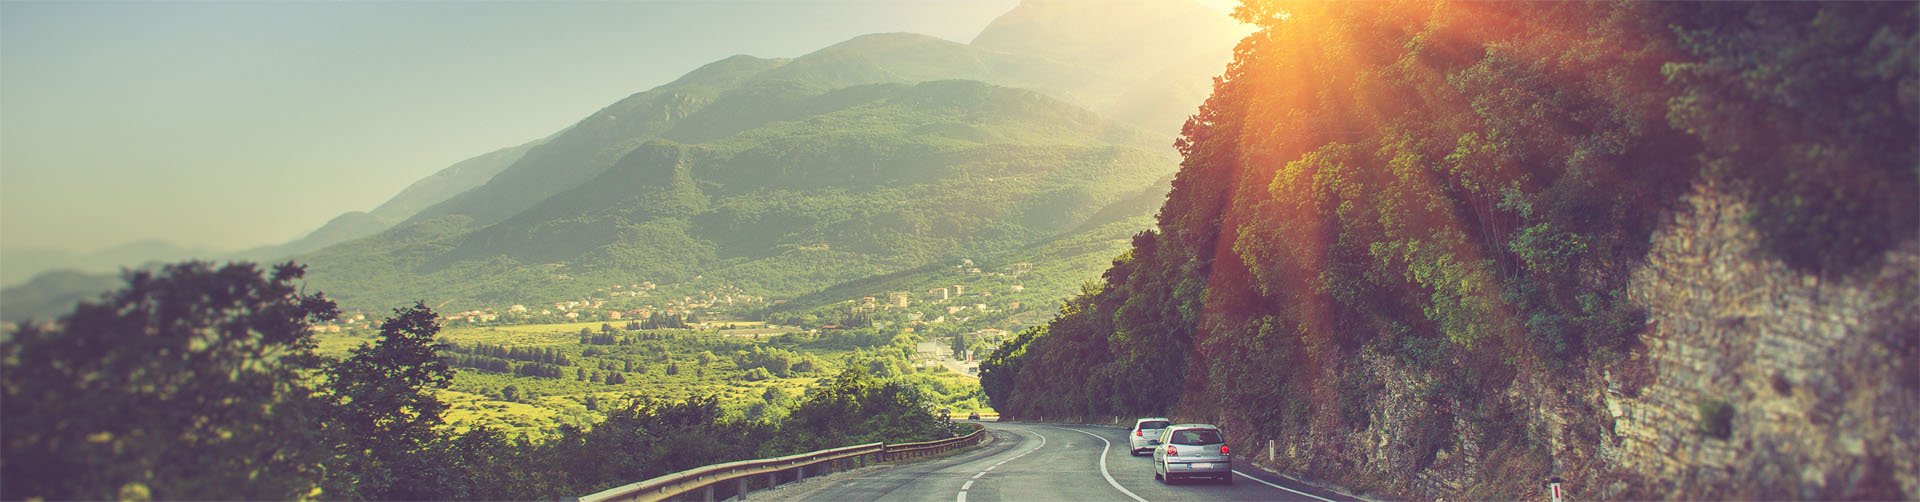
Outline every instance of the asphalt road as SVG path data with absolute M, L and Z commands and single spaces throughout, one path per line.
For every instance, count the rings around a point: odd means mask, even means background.
M 809 500 L 863 501 L 954 501 L 958 502 L 1090 500 L 1107 501 L 1239 500 L 1327 502 L 1353 500 L 1261 474 L 1245 466 L 1244 458 L 1236 458 L 1236 480 L 1231 486 L 1212 481 L 1184 481 L 1169 486 L 1154 479 L 1150 456 L 1132 457 L 1126 450 L 1125 431 L 1116 428 L 985 422 L 994 439 L 989 445 L 952 456 L 880 469 L 855 471 L 824 480 L 798 497 Z

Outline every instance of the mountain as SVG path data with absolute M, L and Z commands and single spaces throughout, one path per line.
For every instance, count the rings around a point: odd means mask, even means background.
M 481 185 L 421 211 L 409 220 L 417 222 L 458 214 L 473 218 L 477 224 L 491 224 L 531 207 L 542 200 L 594 177 L 639 144 L 656 137 L 673 123 L 703 108 L 721 94 L 738 86 L 745 80 L 765 70 L 783 65 L 786 61 L 735 56 L 700 68 L 675 81 L 623 99 L 595 113 L 556 135 L 550 141 L 529 150 L 519 159 Z
M 513 147 L 505 148 L 458 162 L 412 184 L 370 212 L 356 211 L 344 213 L 299 239 L 286 243 L 256 248 L 232 254 L 229 258 L 266 262 L 281 261 L 335 244 L 373 235 L 387 229 L 424 209 L 482 184 L 519 159 L 528 151 L 547 140 L 543 139 Z
M 912 268 L 959 256 L 1003 253 L 1050 239 L 1091 220 L 1103 208 L 1136 194 L 1173 169 L 1171 153 L 1155 148 L 1159 138 L 1042 94 L 973 81 L 950 80 L 919 83 L 860 85 L 811 94 L 780 84 L 752 87 L 714 97 L 713 105 L 685 116 L 620 157 L 600 173 L 496 223 L 483 225 L 467 214 L 419 220 L 371 237 L 312 254 L 310 282 L 349 306 L 377 306 L 423 298 L 466 305 L 513 303 L 574 296 L 608 285 L 652 281 L 666 284 L 704 277 L 763 294 L 796 295 L 857 278 Z M 741 118 L 727 102 L 749 100 L 768 115 Z
M 91 298 L 122 284 L 118 274 L 81 272 L 72 270 L 58 269 L 38 274 L 25 284 L 0 289 L 0 321 L 19 322 L 28 320 L 49 321 L 72 310 L 74 305 L 83 300 Z
M 970 44 L 973 48 L 1045 59 L 1049 65 L 1072 69 L 1055 75 L 1070 76 L 1054 84 L 1083 96 L 1083 104 L 1116 120 L 1172 135 L 1212 90 L 1212 78 L 1223 70 L 1236 43 L 1253 30 L 1212 9 L 1189 1 L 1138 0 L 1027 0 L 993 21 Z
M 1126 0 L 1110 2 L 1030 0 L 992 22 L 971 45 L 908 32 L 864 35 L 790 60 L 737 56 L 706 65 L 673 82 L 628 97 L 580 121 L 527 154 L 484 185 L 417 214 L 414 221 L 458 214 L 472 217 L 477 225 L 494 224 L 604 171 L 626 153 L 649 140 L 701 141 L 806 111 L 781 108 L 793 97 L 859 85 L 961 79 L 1032 89 L 1131 124 L 1170 142 L 1185 117 L 1195 109 L 1211 87 L 1211 79 L 1230 57 L 1233 44 L 1246 30 L 1211 9 L 1186 0 Z M 1115 31 L 1086 21 L 1114 24 Z
M 1188 1 L 1068 2 L 1035 0 L 993 21 L 972 44 L 907 33 L 866 34 L 789 60 L 735 56 L 703 66 L 670 83 L 623 98 L 532 148 L 485 183 L 427 208 L 383 234 L 313 253 L 313 279 L 342 301 L 383 304 L 425 297 L 469 305 L 564 297 L 609 284 L 718 278 L 763 294 L 798 295 L 860 277 L 898 272 L 950 257 L 999 255 L 1061 237 L 1122 196 L 1143 190 L 1173 167 L 1166 149 L 1183 118 L 1199 103 L 1242 29 L 1216 12 Z M 1082 27 L 1088 21 L 1111 24 L 1116 30 Z M 1128 210 L 1150 214 L 1150 203 Z
M 90 252 L 79 253 L 52 249 L 30 249 L 0 250 L 0 284 L 19 285 L 36 275 L 49 270 L 63 269 L 94 273 L 113 273 L 122 267 L 133 266 L 154 261 L 174 261 L 200 257 L 212 257 L 224 254 L 202 248 L 190 248 L 157 239 L 147 239 Z
M 0 272 L 9 286 L 0 305 L 0 320 L 16 321 L 29 317 L 48 319 L 71 308 L 80 299 L 88 298 L 120 285 L 118 269 L 191 259 L 277 262 L 336 244 L 377 234 L 425 207 L 482 184 L 544 139 L 514 147 L 506 148 L 461 161 L 412 184 L 371 212 L 354 211 L 342 214 L 296 241 L 228 253 L 188 249 L 159 240 L 141 241 L 82 255 L 50 250 L 9 251 L 0 257 Z
M 483 184 L 524 156 L 527 152 L 551 139 L 551 137 L 491 152 L 456 163 L 408 186 L 392 198 L 371 211 L 371 215 L 385 221 L 396 222 L 404 220 L 425 209 Z

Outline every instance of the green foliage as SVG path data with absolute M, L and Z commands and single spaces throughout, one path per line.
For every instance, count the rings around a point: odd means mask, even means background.
M 1437 382 L 1409 444 L 1421 466 L 1458 441 L 1452 424 L 1505 421 L 1514 405 L 1501 393 L 1520 371 L 1568 371 L 1615 362 L 1635 347 L 1647 316 L 1626 297 L 1628 274 L 1643 262 L 1652 233 L 1684 191 L 1699 180 L 1734 181 L 1761 203 L 1754 217 L 1772 250 L 1800 268 L 1841 274 L 1872 263 L 1894 244 L 1916 238 L 1920 97 L 1915 4 L 1247 2 L 1235 14 L 1264 30 L 1244 40 L 1209 98 L 1175 145 L 1186 159 L 1159 214 L 1159 229 L 1136 238 L 1096 286 L 1071 299 L 1051 323 L 1023 332 L 982 363 L 982 388 L 1003 416 L 1026 418 L 1106 417 L 1168 413 L 1212 417 L 1265 434 L 1314 444 L 1337 432 L 1373 426 L 1367 412 L 1381 395 L 1361 356 L 1382 356 L 1392 369 Z M 1545 448 L 1523 433 L 1503 432 L 1480 446 L 1526 457 Z M 1711 434 L 1724 435 L 1728 407 L 1701 408 Z
M 447 406 L 433 392 L 451 385 L 454 373 L 439 354 L 448 347 L 433 338 L 440 328 L 436 314 L 421 302 L 400 310 L 382 323 L 379 343 L 353 348 L 350 357 L 329 366 L 327 388 L 335 402 L 327 425 L 344 438 L 339 456 L 328 465 L 337 470 L 325 492 L 331 495 L 404 500 L 433 498 L 434 493 L 417 491 L 414 481 L 430 474 L 431 467 L 421 463 L 421 454 L 437 438 Z
M 1920 142 L 1920 87 L 1913 76 L 1920 71 L 1920 14 L 1907 3 L 1829 3 L 1717 4 L 1676 4 L 1672 18 L 1681 45 L 1692 58 L 1669 63 L 1663 70 L 1678 86 L 1669 117 L 1705 145 L 1704 156 L 1715 173 L 1747 184 L 1758 207 L 1753 217 L 1767 247 L 1796 267 L 1830 274 L 1849 272 L 1871 264 L 1889 248 L 1913 236 L 1920 219 Z
M 925 441 L 958 435 L 961 428 L 934 414 L 932 405 L 916 386 L 880 379 L 859 368 L 851 368 L 812 390 L 807 399 L 792 410 L 773 436 L 759 451 L 761 455 L 771 456 L 880 441 L 901 442 Z
M 949 437 L 958 429 L 931 413 L 934 398 L 952 402 L 978 398 L 971 386 L 917 376 L 882 379 L 862 369 L 844 371 L 797 401 L 779 386 L 766 387 L 759 406 L 743 413 L 710 394 L 670 400 L 586 395 L 585 408 L 605 410 L 605 418 L 591 423 L 563 423 L 547 439 L 513 438 L 491 426 L 449 427 L 443 390 L 461 380 L 447 363 L 452 346 L 438 340 L 438 316 L 422 302 L 394 311 L 372 343 L 362 343 L 337 361 L 319 353 L 309 326 L 337 315 L 332 302 L 296 287 L 303 268 L 288 263 L 265 275 L 252 264 L 211 265 L 197 262 L 166 266 L 158 273 L 130 272 L 124 288 L 61 318 L 61 328 L 26 327 L 0 349 L 4 455 L 5 498 L 337 498 L 410 500 L 543 499 L 583 494 L 669 472 L 732 460 L 877 441 L 904 442 Z M 698 375 L 727 365 L 711 349 L 742 348 L 736 353 L 763 374 L 770 365 L 789 373 L 817 371 L 813 355 L 714 336 L 643 333 L 622 335 L 601 357 L 577 359 L 579 372 L 591 373 L 595 385 L 624 386 L 635 356 L 658 354 L 672 367 L 685 362 Z M 912 374 L 904 362 L 916 339 L 895 335 L 888 344 L 851 355 L 848 362 L 880 363 L 893 374 Z M 544 366 L 564 359 L 561 350 L 482 344 L 467 349 Z M 541 401 L 549 379 L 490 375 L 510 381 L 498 390 L 505 401 Z M 692 358 L 676 358 L 664 348 L 699 351 Z M 577 334 L 560 329 L 552 336 L 571 341 Z
M 328 399 L 310 376 L 325 368 L 308 331 L 309 324 L 332 319 L 337 310 L 323 295 L 303 293 L 297 283 L 305 269 L 289 263 L 264 271 L 252 264 L 236 263 L 217 267 L 200 261 L 165 266 L 157 272 L 127 272 L 124 286 L 61 317 L 59 329 L 25 328 L 0 348 L 0 373 L 7 375 L 0 389 L 4 444 L 4 498 L 113 499 L 130 492 L 168 499 L 288 499 L 306 497 L 319 485 L 331 454 L 324 434 Z

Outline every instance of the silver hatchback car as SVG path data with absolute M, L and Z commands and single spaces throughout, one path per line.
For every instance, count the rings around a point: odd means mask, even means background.
M 1161 431 L 1171 423 L 1169 419 L 1161 417 L 1139 418 L 1128 437 L 1130 454 L 1135 456 L 1149 452 L 1153 449 L 1151 442 L 1158 439 Z
M 1169 426 L 1162 430 L 1159 438 L 1152 442 L 1155 473 L 1156 480 L 1169 483 L 1186 478 L 1215 478 L 1226 484 L 1233 484 L 1232 462 L 1223 432 L 1217 426 L 1204 424 L 1179 424 Z

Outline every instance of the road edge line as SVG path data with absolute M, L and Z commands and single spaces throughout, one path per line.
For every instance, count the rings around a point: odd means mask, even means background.
M 1335 502 L 1335 501 L 1309 493 L 1296 490 L 1264 480 L 1235 469 L 1231 471 L 1238 475 L 1265 485 L 1308 497 L 1324 502 Z

